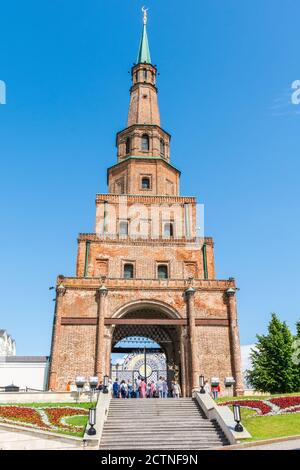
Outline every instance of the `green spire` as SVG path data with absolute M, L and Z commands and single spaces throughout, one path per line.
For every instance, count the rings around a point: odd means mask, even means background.
M 143 7 L 142 12 L 143 10 L 144 16 L 143 23 L 143 30 L 139 48 L 139 50 L 137 58 L 137 63 L 144 63 L 151 64 L 151 58 L 149 45 L 146 26 L 147 22 L 147 10 Z

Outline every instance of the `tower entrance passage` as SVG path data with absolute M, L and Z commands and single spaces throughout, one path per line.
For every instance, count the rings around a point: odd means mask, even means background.
M 171 381 L 175 380 L 181 383 L 180 338 L 180 326 L 169 324 L 164 325 L 155 323 L 161 321 L 165 316 L 160 312 L 150 309 L 143 309 L 131 312 L 122 317 L 123 324 L 116 324 L 113 328 L 111 356 L 111 378 L 121 380 L 134 382 L 139 376 L 143 378 L 148 382 L 154 381 L 156 383 L 160 376 L 167 379 L 170 390 Z

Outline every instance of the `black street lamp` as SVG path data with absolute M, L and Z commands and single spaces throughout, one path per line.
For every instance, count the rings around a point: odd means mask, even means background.
M 108 389 L 109 379 L 108 375 L 104 375 L 103 380 L 103 393 L 106 394 L 108 393 Z
M 96 430 L 94 427 L 96 423 L 96 408 L 90 408 L 89 411 L 89 423 L 90 427 L 87 432 L 88 435 L 91 436 L 96 435 Z
M 243 432 L 244 428 L 243 427 L 240 423 L 241 422 L 241 418 L 240 405 L 236 404 L 234 404 L 233 407 L 234 420 L 235 420 L 237 424 L 236 423 L 235 430 L 237 432 Z
M 202 375 L 201 374 L 199 378 L 200 392 L 201 394 L 205 394 L 204 385 L 205 385 L 204 376 Z

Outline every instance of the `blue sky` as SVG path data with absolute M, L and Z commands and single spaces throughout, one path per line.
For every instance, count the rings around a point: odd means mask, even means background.
M 299 59 L 299 28 L 300 4 L 298 0 L 163 0 L 147 0 L 150 11 L 148 30 L 153 62 L 159 66 L 159 97 L 163 127 L 172 134 L 172 162 L 182 170 L 181 194 L 194 195 L 205 205 L 206 235 L 214 237 L 217 274 L 219 278 L 236 277 L 240 291 L 238 295 L 240 332 L 242 344 L 254 342 L 256 332 L 263 333 L 273 310 L 292 327 L 299 316 L 299 268 L 300 264 L 299 243 L 299 145 L 300 105 L 291 105 L 291 83 L 300 78 Z M 0 55 L 0 77 L 7 85 L 7 105 L 0 105 L 1 205 L 0 328 L 6 328 L 16 340 L 18 354 L 49 354 L 54 304 L 53 293 L 47 288 L 54 284 L 57 274 L 75 275 L 77 233 L 94 231 L 94 194 L 106 191 L 106 168 L 116 162 L 115 133 L 125 127 L 129 97 L 130 77 L 127 73 L 136 58 L 141 29 L 141 1 L 133 0 L 44 0 L 10 1 L 1 4 Z

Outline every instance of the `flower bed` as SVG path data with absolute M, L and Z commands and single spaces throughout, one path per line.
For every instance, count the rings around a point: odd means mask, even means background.
M 76 435 L 82 435 L 84 431 L 84 425 L 79 426 L 67 423 L 65 419 L 71 416 L 88 416 L 88 411 L 86 408 L 78 406 L 74 407 L 70 406 L 50 406 L 40 404 L 39 406 L 9 405 L 0 405 L 0 422 L 38 429 L 56 432 L 63 432 Z
M 242 407 L 252 409 L 256 411 L 256 416 L 262 415 L 266 416 L 273 415 L 277 415 L 289 413 L 296 413 L 300 412 L 300 396 L 284 396 L 282 397 L 277 397 L 264 400 L 234 400 L 220 403 L 219 405 L 222 406 L 224 405 L 231 406 L 235 404 L 239 405 Z
M 256 410 L 258 414 L 262 415 L 266 415 L 270 413 L 273 409 L 267 404 L 263 401 L 259 400 L 238 400 L 236 401 L 232 401 L 226 402 L 221 403 L 221 407 L 223 405 L 231 405 L 236 404 L 241 406 L 242 407 L 248 408 Z
M 269 401 L 277 406 L 281 409 L 285 409 L 293 407 L 300 406 L 300 396 L 287 396 L 283 397 L 276 397 L 269 400 Z
M 22 424 L 29 424 L 36 427 L 41 428 L 48 428 L 49 426 L 42 419 L 40 413 L 36 409 L 28 407 L 18 406 L 0 406 L 0 420 L 2 421 L 9 422 L 7 421 L 19 422 Z
M 64 418 L 77 415 L 87 415 L 89 411 L 85 410 L 76 408 L 46 408 L 45 411 L 47 415 L 52 426 L 64 428 L 69 429 L 74 427 L 78 428 L 78 426 L 71 425 L 66 423 L 61 419 Z

